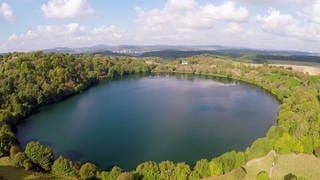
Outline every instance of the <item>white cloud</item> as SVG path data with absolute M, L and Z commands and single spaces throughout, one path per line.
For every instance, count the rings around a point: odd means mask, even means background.
M 78 47 L 98 44 L 103 43 L 109 44 L 110 43 L 114 43 L 120 40 L 124 37 L 126 31 L 114 25 L 107 26 L 105 25 L 100 27 L 92 28 L 87 28 L 76 23 L 71 23 L 64 25 L 40 25 L 33 29 L 21 34 L 14 34 L 10 35 L 5 43 L 5 51 L 20 50 L 25 51 L 25 50 L 50 48 L 57 47 L 65 46 L 70 47 Z
M 320 0 L 315 0 L 317 1 L 314 1 L 312 5 L 308 14 L 310 19 L 315 23 L 319 23 L 320 25 Z
M 226 30 L 228 33 L 241 33 L 243 30 L 240 24 L 238 23 L 233 23 L 229 24 L 229 25 Z
M 262 29 L 267 32 L 268 32 L 281 35 L 291 34 L 295 34 L 299 33 L 298 22 L 292 15 L 288 14 L 283 14 L 278 10 L 272 9 L 272 8 L 268 10 L 268 12 L 269 14 L 264 16 L 258 15 L 257 17 L 257 21 L 261 22 Z
M 102 25 L 104 26 L 94 28 L 93 31 L 94 34 L 97 35 L 105 36 L 106 35 L 110 35 L 116 38 L 121 38 L 124 34 L 126 32 L 125 30 L 114 25 L 109 25 L 111 26 L 106 25 Z
M 280 7 L 284 7 L 288 8 L 307 5 L 310 1 L 311 2 L 315 0 L 308 0 L 308 2 L 307 4 L 305 0 L 232 0 L 235 2 L 239 2 L 239 1 L 244 4 L 251 4 L 259 6 L 263 6 Z
M 49 0 L 47 3 L 42 5 L 41 9 L 45 16 L 49 18 L 57 18 L 61 19 L 68 18 L 74 18 L 84 16 L 91 15 L 95 12 L 94 11 L 87 0 Z
M 167 0 L 164 8 L 160 9 L 143 10 L 137 7 L 137 13 L 138 17 L 135 21 L 143 26 L 145 30 L 152 30 L 161 31 L 170 29 L 181 32 L 191 32 L 197 30 L 206 29 L 210 29 L 214 27 L 217 22 L 225 21 L 232 22 L 240 22 L 245 20 L 248 16 L 248 10 L 244 7 L 237 7 L 234 3 L 230 1 L 226 1 L 219 5 L 215 5 L 211 4 L 201 5 L 195 0 Z
M 297 38 L 302 40 L 306 40 L 319 41 L 320 35 L 320 26 L 312 23 L 302 23 L 304 22 L 295 18 L 291 15 L 282 13 L 278 10 L 273 9 L 269 9 L 269 14 L 264 16 L 259 15 L 258 17 L 257 15 L 257 21 L 261 23 L 261 26 L 264 31 L 270 33 L 278 35 L 287 37 L 288 38 Z
M 12 9 L 10 5 L 4 2 L 2 4 L 1 2 L 0 9 L 0 20 L 2 19 L 8 21 L 13 21 L 15 17 L 14 16 Z

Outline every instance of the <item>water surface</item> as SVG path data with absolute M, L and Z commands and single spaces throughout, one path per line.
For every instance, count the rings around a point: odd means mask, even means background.
M 36 140 L 51 146 L 57 155 L 62 155 L 79 162 L 91 161 L 95 163 L 101 168 L 109 168 L 115 165 L 128 169 L 132 169 L 141 162 L 151 160 L 159 162 L 165 160 L 171 160 L 177 162 L 184 161 L 191 164 L 202 158 L 211 158 L 227 151 L 234 150 L 244 150 L 256 139 L 265 135 L 267 131 L 275 121 L 278 107 L 278 102 L 266 92 L 254 86 L 226 79 L 195 77 L 180 75 L 173 76 L 165 75 L 152 75 L 138 78 L 129 78 L 102 83 L 78 95 L 72 97 L 62 102 L 44 107 L 37 113 L 18 125 L 17 135 L 23 146 L 29 141 Z

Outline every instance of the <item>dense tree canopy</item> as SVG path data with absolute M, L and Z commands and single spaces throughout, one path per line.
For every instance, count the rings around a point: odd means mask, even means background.
M 95 165 L 91 163 L 86 163 L 82 165 L 80 169 L 80 177 L 83 179 L 92 179 L 96 177 L 96 175 L 97 169 Z
M 77 164 L 72 161 L 61 156 L 59 158 L 55 160 L 52 166 L 52 168 L 51 170 L 53 174 L 65 176 L 78 176 L 79 166 Z
M 38 142 L 29 142 L 26 147 L 25 150 L 25 154 L 30 158 L 32 162 L 40 167 L 45 170 L 48 171 L 50 170 L 54 159 L 53 151 L 50 148 L 43 145 Z

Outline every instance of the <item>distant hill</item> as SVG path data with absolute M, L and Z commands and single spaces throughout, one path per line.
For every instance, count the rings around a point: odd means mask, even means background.
M 297 62 L 305 62 L 320 63 L 320 54 L 313 53 L 301 51 L 283 51 L 251 49 L 246 48 L 228 47 L 216 45 L 206 46 L 180 46 L 160 45 L 144 46 L 126 45 L 116 46 L 100 45 L 96 45 L 96 46 L 77 48 L 57 47 L 59 48 L 47 49 L 41 51 L 46 52 L 60 53 L 79 54 L 97 54 L 111 56 L 124 56 L 147 57 L 157 57 L 165 59 L 175 59 L 181 57 L 185 57 L 204 54 L 220 56 L 233 58 L 237 60 L 249 60 L 253 62 L 259 63 L 270 62 L 290 61 Z

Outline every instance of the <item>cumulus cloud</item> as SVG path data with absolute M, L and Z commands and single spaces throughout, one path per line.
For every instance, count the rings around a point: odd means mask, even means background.
M 137 16 L 136 22 L 142 25 L 145 30 L 152 30 L 161 31 L 165 29 L 170 29 L 175 30 L 181 32 L 187 32 L 204 29 L 210 29 L 214 27 L 217 22 L 225 21 L 232 22 L 238 22 L 245 21 L 249 14 L 246 8 L 241 6 L 237 7 L 236 4 L 230 1 L 226 1 L 219 5 L 207 4 L 203 5 L 199 4 L 197 0 L 167 0 L 164 8 L 160 9 L 143 10 L 137 7 Z
M 93 31 L 94 34 L 97 35 L 101 36 L 110 35 L 116 38 L 122 38 L 126 31 L 123 29 L 114 25 L 102 25 L 104 26 L 94 28 Z
M 315 23 L 319 23 L 320 25 L 320 0 L 315 0 L 317 1 L 314 1 L 312 5 L 307 14 L 308 14 L 312 22 L 313 21 Z
M 280 7 L 284 7 L 289 8 L 293 7 L 304 6 L 311 2 L 315 0 L 309 0 L 307 4 L 305 0 L 232 0 L 235 2 L 241 2 L 243 4 L 247 4 L 247 5 L 251 4 L 252 5 L 263 6 Z
M 243 30 L 240 24 L 238 23 L 233 23 L 229 24 L 229 25 L 226 30 L 226 32 L 231 33 L 239 33 L 243 32 Z
M 30 46 L 34 49 L 40 49 L 56 47 L 64 46 L 71 47 L 78 47 L 82 46 L 93 45 L 101 43 L 107 43 L 105 44 L 113 43 L 119 40 L 124 37 L 126 31 L 125 30 L 114 25 L 109 25 L 111 26 L 104 25 L 100 27 L 92 28 L 87 28 L 79 24 L 75 23 L 72 23 L 64 25 L 40 25 L 35 28 L 24 33 L 18 34 L 13 34 L 8 37 L 7 42 L 4 43 L 7 51 L 11 51 L 12 49 L 19 50 L 30 50 Z
M 41 9 L 45 16 L 49 18 L 57 18 L 61 19 L 68 18 L 74 18 L 82 16 L 93 15 L 94 11 L 87 0 L 49 0 L 48 2 L 42 5 Z
M 269 9 L 268 14 L 269 15 L 261 16 L 262 15 L 257 16 L 257 21 L 261 23 L 261 26 L 264 31 L 270 33 L 283 36 L 290 38 L 290 37 L 297 38 L 305 40 L 319 40 L 320 36 L 320 26 L 310 23 L 302 24 L 304 23 L 300 21 L 293 17 L 292 15 L 288 14 L 282 13 L 278 10 L 274 9 Z
M 0 9 L 0 20 L 3 19 L 1 20 L 9 21 L 13 21 L 14 19 L 14 15 L 12 9 L 10 5 L 4 2 L 2 4 L 1 2 Z

